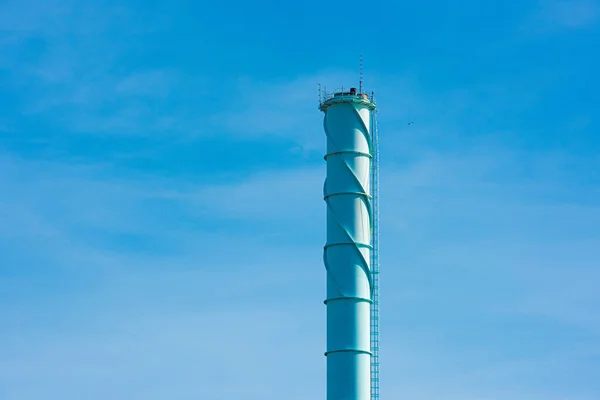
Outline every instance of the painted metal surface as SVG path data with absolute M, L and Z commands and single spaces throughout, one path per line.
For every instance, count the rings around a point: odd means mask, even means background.
M 369 400 L 371 393 L 371 334 L 370 323 L 373 283 L 370 267 L 372 243 L 371 236 L 373 215 L 370 191 L 372 150 L 371 118 L 376 106 L 368 97 L 351 91 L 347 93 L 337 93 L 324 100 L 319 107 L 325 113 L 324 127 L 327 138 L 327 175 L 324 186 L 324 198 L 327 205 L 327 240 L 324 250 L 324 264 L 327 271 L 327 352 L 327 400 Z

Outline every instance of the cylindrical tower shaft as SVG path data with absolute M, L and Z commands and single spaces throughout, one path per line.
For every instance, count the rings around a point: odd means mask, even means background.
M 324 249 L 324 262 L 327 273 L 327 353 L 327 400 L 370 400 L 370 374 L 371 355 L 370 344 L 370 308 L 372 301 L 372 281 L 370 267 L 372 215 L 370 189 L 372 146 L 371 117 L 376 105 L 366 95 L 356 94 L 355 88 L 346 93 L 337 93 L 321 102 L 320 109 L 325 113 L 324 127 L 327 138 L 327 175 L 324 187 L 324 196 L 327 207 L 327 242 Z

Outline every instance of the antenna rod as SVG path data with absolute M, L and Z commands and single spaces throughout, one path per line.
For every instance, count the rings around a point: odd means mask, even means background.
M 359 94 L 362 94 L 363 86 L 363 57 L 364 56 L 360 55 L 360 75 L 359 90 Z
M 322 84 L 318 83 L 318 88 L 319 104 L 323 103 L 322 102 L 322 96 L 321 89 L 321 85 Z

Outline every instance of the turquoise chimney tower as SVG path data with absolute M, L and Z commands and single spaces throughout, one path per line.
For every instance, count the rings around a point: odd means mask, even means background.
M 378 343 L 378 327 L 374 329 L 372 316 L 378 276 L 372 272 L 375 215 L 371 183 L 375 175 L 373 168 L 376 106 L 373 97 L 362 93 L 362 84 L 358 94 L 355 88 L 321 96 L 319 108 L 324 114 L 324 128 L 327 139 L 327 151 L 325 156 L 327 172 L 324 188 L 324 197 L 327 207 L 327 238 L 323 256 L 327 277 L 327 293 L 325 302 L 327 311 L 327 344 L 325 353 L 327 361 L 327 400 L 370 400 L 375 389 L 378 398 L 378 383 L 374 386 L 373 378 L 378 380 L 378 366 L 374 363 L 374 331 L 377 331 L 377 347 Z M 375 364 L 377 377 L 372 377 Z

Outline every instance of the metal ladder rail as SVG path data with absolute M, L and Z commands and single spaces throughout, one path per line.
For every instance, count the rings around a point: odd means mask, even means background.
M 371 350 L 372 354 L 371 367 L 371 400 L 379 400 L 380 396 L 379 379 L 379 280 L 380 282 L 379 273 L 379 152 L 377 114 L 375 110 L 372 114 L 372 121 L 371 125 L 372 133 L 372 143 L 373 153 L 371 175 L 371 184 L 372 206 L 373 219 L 372 224 L 373 228 L 372 233 L 372 237 L 371 268 L 373 287 L 371 311 Z

